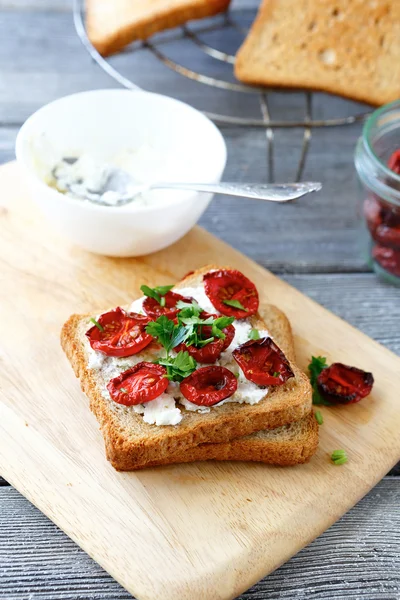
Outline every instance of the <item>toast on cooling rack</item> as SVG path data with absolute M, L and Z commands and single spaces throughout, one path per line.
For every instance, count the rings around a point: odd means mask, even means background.
M 198 19 L 211 16 L 226 10 L 229 5 L 230 0 L 149 0 L 142 2 L 127 0 L 86 0 L 86 24 L 89 40 L 103 57 L 117 52 L 135 40 L 143 40 L 158 32 L 179 26 L 191 20 Z
M 375 105 L 379 105 L 398 99 L 400 94 L 400 0 L 380 0 L 376 1 L 354 0 L 315 0 L 311 2 L 304 0 L 263 0 L 257 17 L 236 58 L 235 73 L 238 79 L 248 84 L 321 90 Z

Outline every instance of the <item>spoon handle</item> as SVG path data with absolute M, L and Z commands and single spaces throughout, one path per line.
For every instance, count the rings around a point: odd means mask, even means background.
M 280 184 L 259 184 L 231 183 L 227 182 L 210 184 L 194 183 L 174 183 L 162 182 L 162 183 L 151 184 L 151 188 L 178 189 L 229 195 L 276 202 L 285 202 L 290 201 L 305 195 L 311 192 L 320 190 L 322 186 L 319 182 L 311 182 Z

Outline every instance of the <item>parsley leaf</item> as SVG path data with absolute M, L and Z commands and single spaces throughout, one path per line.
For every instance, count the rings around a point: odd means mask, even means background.
M 248 309 L 247 309 L 242 305 L 240 301 L 235 299 L 230 299 L 232 300 L 223 300 L 223 303 L 229 306 L 248 312 Z
M 326 358 L 321 356 L 317 357 L 312 356 L 310 364 L 309 363 L 308 368 L 310 375 L 310 381 L 313 389 L 312 400 L 314 405 L 322 405 L 331 406 L 331 403 L 323 398 L 318 389 L 317 382 L 318 377 L 322 370 L 328 366 L 326 363 L 327 362 Z
M 191 303 L 183 301 L 184 300 L 178 300 L 176 307 L 182 311 L 183 310 L 188 308 L 192 310 L 193 311 L 198 311 L 199 315 L 202 309 L 201 308 L 195 300 L 191 300 L 193 301 Z
M 167 294 L 174 286 L 175 285 L 167 285 L 165 286 L 157 286 L 154 288 L 153 288 L 159 295 L 163 296 Z
M 232 324 L 234 320 L 234 317 L 220 317 L 216 319 L 215 319 L 212 324 L 212 334 L 213 336 L 221 339 L 225 339 L 226 335 L 225 334 L 222 330 Z
M 258 330 L 254 328 L 249 332 L 249 339 L 252 340 L 256 340 L 260 339 L 260 335 Z
M 146 328 L 146 332 L 156 338 L 162 344 L 166 351 L 168 356 L 170 351 L 186 339 L 187 331 L 185 327 L 181 324 L 176 325 L 173 321 L 169 319 L 164 315 L 161 315 L 158 319 L 147 324 Z
M 211 342 L 216 338 L 225 339 L 225 334 L 222 330 L 234 321 L 234 317 L 218 317 L 210 316 L 203 320 L 200 316 L 201 308 L 196 305 L 191 305 L 182 309 L 178 314 L 178 322 L 182 324 L 186 327 L 187 331 L 186 343 L 200 348 Z M 205 339 L 203 336 L 203 326 L 211 326 L 211 336 Z
M 164 296 L 175 286 L 171 285 L 165 286 L 160 286 L 151 288 L 143 284 L 140 288 L 144 295 L 152 298 L 156 300 L 161 306 L 165 306 L 165 300 Z
M 181 351 L 174 357 L 167 357 L 159 359 L 156 363 L 165 367 L 167 372 L 166 377 L 170 380 L 177 381 L 181 381 L 192 373 L 196 368 L 197 364 L 194 358 L 186 351 Z
M 96 319 L 92 318 L 90 318 L 90 321 L 102 332 L 104 332 L 104 328 Z

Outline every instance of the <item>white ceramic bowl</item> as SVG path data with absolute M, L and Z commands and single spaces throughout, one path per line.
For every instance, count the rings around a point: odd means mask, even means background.
M 167 247 L 188 232 L 198 220 L 210 202 L 212 195 L 181 191 L 157 190 L 150 192 L 148 203 L 140 206 L 110 207 L 100 206 L 65 196 L 46 184 L 45 175 L 61 156 L 76 156 L 84 152 L 106 161 L 120 152 L 129 149 L 138 149 L 145 145 L 156 153 L 155 170 L 160 169 L 161 162 L 162 180 L 210 183 L 220 181 L 226 162 L 226 146 L 222 136 L 214 124 L 201 113 L 188 105 L 166 96 L 140 91 L 118 90 L 97 90 L 68 96 L 46 105 L 31 116 L 20 129 L 16 143 L 16 158 L 30 185 L 32 196 L 48 219 L 76 244 L 94 253 L 123 257 L 144 255 Z

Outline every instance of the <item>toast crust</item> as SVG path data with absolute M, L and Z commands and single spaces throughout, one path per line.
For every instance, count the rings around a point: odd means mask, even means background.
M 167 29 L 174 28 L 191 20 L 209 17 L 224 11 L 228 8 L 230 0 L 153 0 L 142 3 L 137 3 L 137 7 L 129 0 L 86 0 L 86 22 L 89 39 L 101 55 L 107 56 L 117 52 L 135 40 L 144 40 L 156 33 Z
M 295 0 L 264 0 L 248 36 L 236 55 L 235 74 L 238 79 L 248 84 L 290 88 L 319 90 L 374 105 L 380 105 L 397 99 L 400 94 L 400 4 L 395 0 L 384 0 L 374 3 L 361 0 L 338 0 L 333 4 L 328 0 L 314 0 L 311 4 Z M 296 36 L 291 35 L 296 29 Z
M 200 444 L 177 454 L 157 460 L 150 461 L 136 468 L 144 468 L 179 463 L 213 460 L 224 461 L 243 461 L 260 462 L 276 466 L 292 466 L 308 462 L 315 452 L 318 446 L 318 426 L 313 412 L 300 421 L 276 429 L 269 432 L 260 432 L 223 443 L 215 444 Z M 297 433 L 290 437 L 285 435 L 286 431 L 293 427 Z
M 311 387 L 308 379 L 293 362 L 294 356 L 293 342 L 290 325 L 285 315 L 274 306 L 268 305 L 263 309 L 268 318 L 266 324 L 258 314 L 253 317 L 255 327 L 268 329 L 287 356 L 295 375 L 282 386 L 271 388 L 265 400 L 256 405 L 229 403 L 214 408 L 206 415 L 188 411 L 180 407 L 184 417 L 178 426 L 160 426 L 146 424 L 140 415 L 128 411 L 129 419 L 121 419 L 120 408 L 111 401 L 103 397 L 100 382 L 94 370 L 88 368 L 84 333 L 89 325 L 89 315 L 72 315 L 64 325 L 61 334 L 61 344 L 81 384 L 82 389 L 89 398 L 91 408 L 99 422 L 104 437 L 107 457 L 114 467 L 119 470 L 131 470 L 154 461 L 167 463 L 173 455 L 183 454 L 199 444 L 221 443 L 252 434 L 257 431 L 276 428 L 301 419 L 309 414 L 311 407 Z M 194 285 L 202 280 L 203 274 L 214 268 L 222 268 L 212 265 L 198 270 L 180 282 L 175 289 Z

